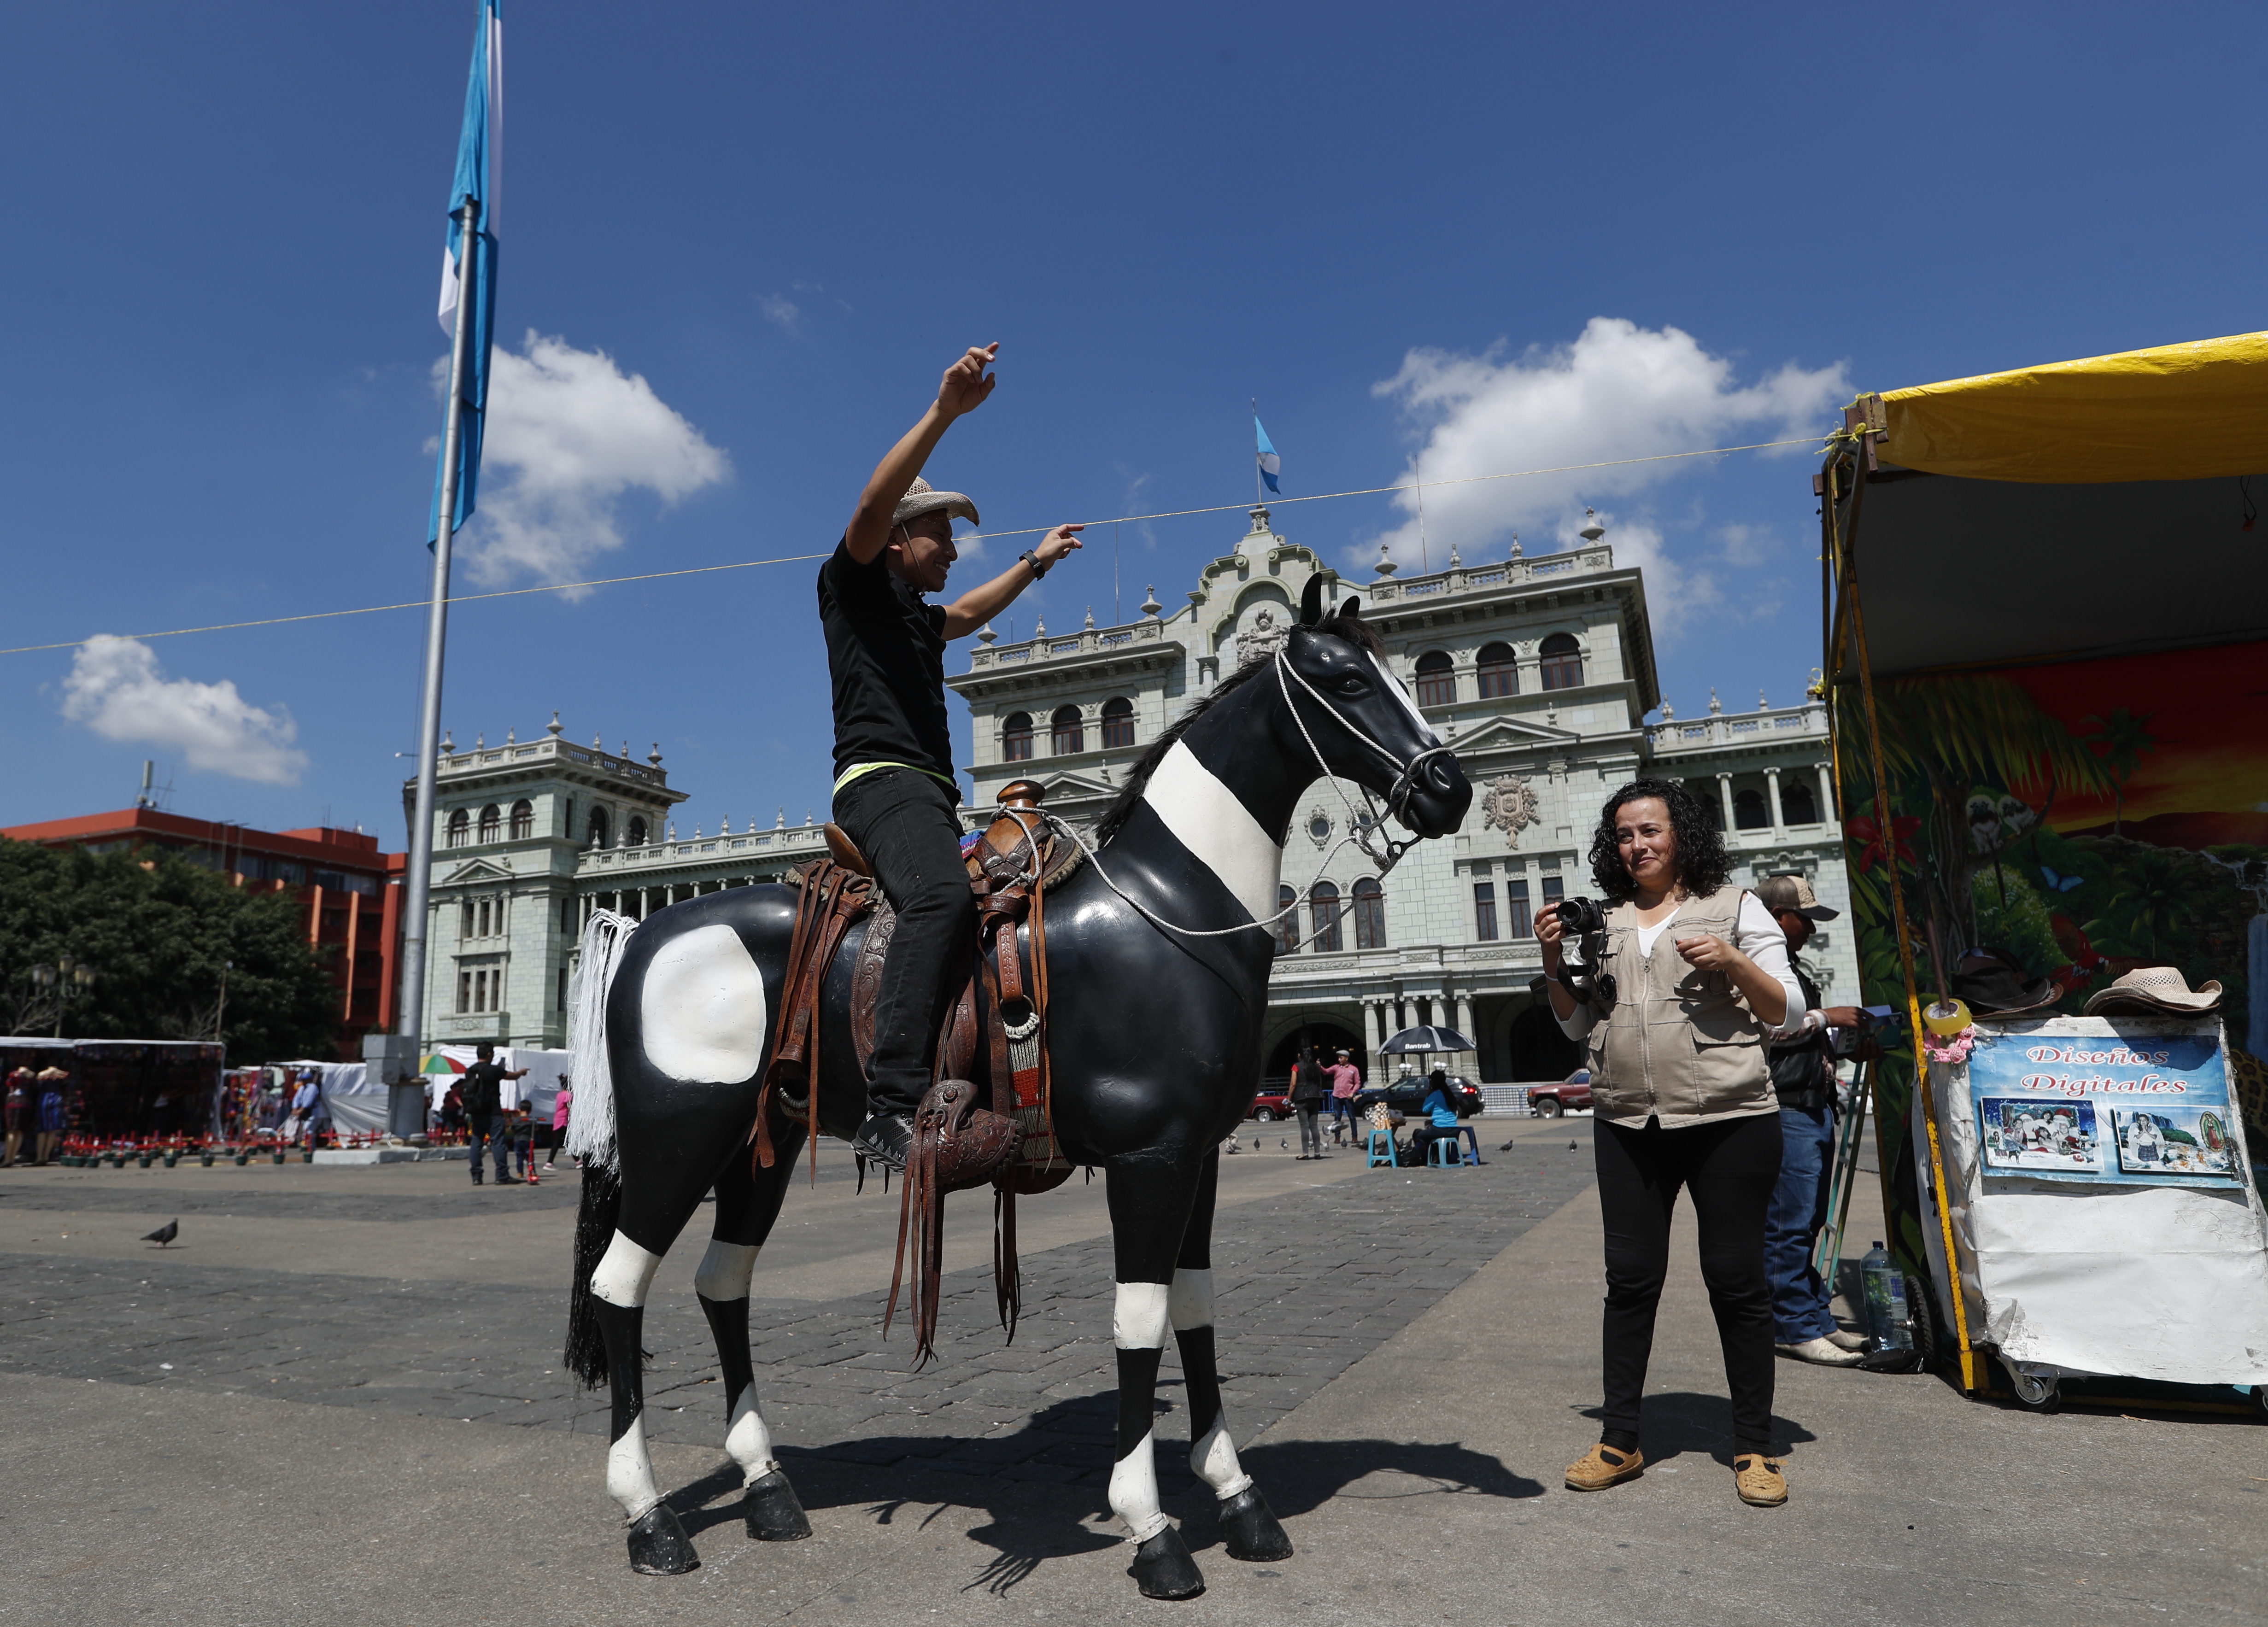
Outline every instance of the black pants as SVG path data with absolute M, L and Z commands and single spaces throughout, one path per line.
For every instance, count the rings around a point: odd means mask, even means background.
M 973 963 L 977 909 L 960 849 L 961 829 L 955 797 L 940 782 L 915 769 L 885 769 L 860 777 L 835 798 L 833 816 L 865 855 L 897 918 L 877 995 L 873 1052 L 869 1071 L 868 1111 L 912 1113 L 932 1083 L 936 1042 L 952 1004 L 967 983 Z
M 1700 1265 L 1718 1326 L 1733 1413 L 1735 1453 L 1769 1452 L 1772 1444 L 1774 1325 L 1764 1257 L 1766 1216 L 1778 1174 L 1783 1131 L 1776 1112 L 1666 1130 L 1655 1122 L 1640 1130 L 1598 1122 L 1594 1144 L 1605 1240 L 1607 1289 L 1602 1318 L 1603 1442 L 1620 1450 L 1635 1449 L 1656 1311 L 1667 1270 L 1672 1216 L 1680 1187 L 1690 1190 L 1697 1223 Z

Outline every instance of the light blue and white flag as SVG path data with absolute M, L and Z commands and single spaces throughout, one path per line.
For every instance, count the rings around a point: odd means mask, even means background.
M 1278 479 L 1281 467 L 1281 460 L 1256 414 L 1254 420 L 1256 441 L 1256 454 L 1259 471 L 1270 492 L 1281 495 Z
M 468 282 L 472 291 L 471 331 L 460 393 L 463 400 L 458 460 L 459 475 L 452 533 L 474 513 L 490 371 L 497 269 L 497 228 L 501 168 L 502 59 L 500 0 L 478 0 L 477 22 L 450 204 L 438 317 L 444 332 L 454 337 L 460 287 Z M 468 276 L 463 275 L 462 210 L 468 200 L 480 205 Z M 429 518 L 429 541 L 438 539 L 446 448 L 446 437 Z

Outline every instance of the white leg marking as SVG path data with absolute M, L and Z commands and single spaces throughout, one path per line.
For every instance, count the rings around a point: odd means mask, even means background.
M 619 1231 L 615 1232 L 607 1252 L 591 1278 L 591 1292 L 602 1299 L 622 1308 L 642 1307 L 661 1257 L 637 1246 Z
M 1241 1493 L 1253 1483 L 1251 1476 L 1242 1471 L 1223 1410 L 1207 1432 L 1191 1446 L 1190 1466 L 1193 1473 L 1212 1488 L 1218 1498 L 1225 1500 Z
M 640 1035 L 649 1062 L 671 1079 L 691 1082 L 732 1084 L 750 1079 L 760 1064 L 767 1036 L 767 1004 L 762 975 L 734 929 L 718 923 L 687 932 L 659 950 L 646 969 L 640 992 Z
M 1164 1349 L 1168 1329 L 1167 1305 L 1169 1291 L 1166 1285 L 1142 1283 L 1117 1283 L 1114 1315 L 1114 1344 L 1120 1349 Z
M 1138 1545 L 1156 1535 L 1168 1522 L 1161 1509 L 1154 1464 L 1154 1432 L 1146 1435 L 1130 1454 L 1114 1464 L 1107 1494 L 1113 1511 L 1126 1522 L 1131 1540 Z
M 1214 1321 L 1214 1300 L 1212 1274 L 1210 1269 L 1177 1269 L 1169 1290 L 1168 1305 L 1171 1325 L 1176 1332 L 1211 1325 Z
M 725 1443 L 727 1453 L 744 1472 L 744 1488 L 778 1468 L 769 1431 L 759 1408 L 755 1386 L 751 1383 L 734 1399 Z
M 1160 762 L 1142 795 L 1174 837 L 1215 874 L 1256 922 L 1276 914 L 1283 852 L 1236 796 L 1193 755 L 1183 741 L 1177 741 Z
M 762 1246 L 733 1245 L 711 1238 L 694 1278 L 696 1292 L 705 1299 L 720 1303 L 748 1298 L 751 1276 Z
M 660 1501 L 646 1447 L 642 1410 L 623 1436 L 610 1446 L 608 1458 L 607 1491 L 624 1511 L 627 1520 L 636 1522 Z

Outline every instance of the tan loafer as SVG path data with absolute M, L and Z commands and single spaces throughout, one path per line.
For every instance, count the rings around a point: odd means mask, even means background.
M 1565 1475 L 1567 1488 L 1582 1492 L 1603 1490 L 1640 1476 L 1646 1464 L 1641 1452 L 1632 1451 L 1626 1454 L 1599 1443 L 1582 1458 L 1569 1466 Z
M 1780 1461 L 1760 1454 L 1737 1454 L 1733 1463 L 1736 1491 L 1742 1501 L 1752 1506 L 1766 1507 L 1781 1506 L 1788 1499 L 1788 1489 Z

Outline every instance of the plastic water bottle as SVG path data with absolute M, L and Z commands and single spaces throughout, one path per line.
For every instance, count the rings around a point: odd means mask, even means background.
M 1879 1350 L 1909 1350 L 1912 1348 L 1911 1326 L 1903 1274 L 1889 1255 L 1883 1242 L 1877 1240 L 1861 1262 L 1868 1326 Z

